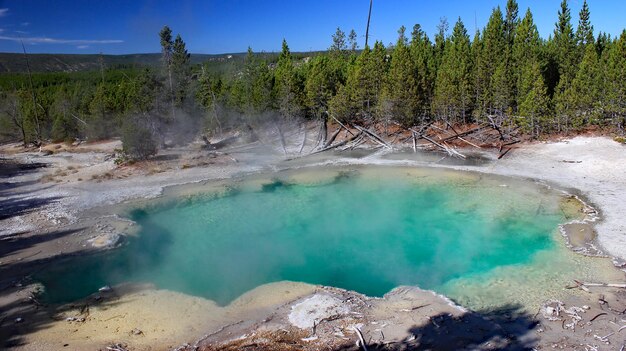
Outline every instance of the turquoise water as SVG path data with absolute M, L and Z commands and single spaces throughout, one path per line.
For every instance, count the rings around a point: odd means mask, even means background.
M 224 193 L 173 199 L 132 211 L 130 217 L 141 226 L 140 233 L 121 248 L 101 255 L 77 258 L 44 271 L 36 277 L 46 288 L 46 301 L 65 302 L 88 296 L 102 286 L 130 282 L 148 282 L 160 287 L 210 299 L 225 305 L 245 292 L 266 283 L 286 280 L 333 286 L 357 291 L 372 296 L 381 296 L 399 285 L 413 285 L 454 295 L 454 282 L 487 275 L 505 267 L 522 267 L 535 264 L 538 256 L 549 257 L 558 249 L 554 234 L 558 224 L 564 221 L 559 195 L 530 183 L 483 177 L 479 175 L 429 170 L 363 168 L 347 172 L 331 170 L 323 174 L 286 174 L 275 179 L 256 180 L 234 184 Z

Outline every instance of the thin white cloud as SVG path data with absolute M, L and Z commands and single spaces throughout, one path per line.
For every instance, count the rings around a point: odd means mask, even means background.
M 123 43 L 123 40 L 101 40 L 81 39 L 77 40 L 69 39 L 63 39 L 43 37 L 22 37 L 24 38 L 9 36 L 0 36 L 0 40 L 6 40 L 13 41 L 17 42 L 22 41 L 25 43 L 36 44 L 63 44 L 78 45 L 101 44 L 116 44 Z
M 26 27 L 24 26 L 29 26 L 30 24 L 30 22 L 23 22 L 19 25 Z
M 86 49 L 90 47 L 89 45 L 79 45 L 75 48 L 80 49 Z
M 3 17 L 7 15 L 9 9 L 7 8 L 0 8 L 0 17 Z

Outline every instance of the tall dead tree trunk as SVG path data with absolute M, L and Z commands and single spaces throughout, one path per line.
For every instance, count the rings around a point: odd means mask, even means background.
M 369 30 L 371 15 L 372 6 L 373 0 L 370 0 L 370 4 L 369 8 L 367 24 L 366 30 L 365 43 L 365 47 L 369 46 L 368 45 L 369 34 Z

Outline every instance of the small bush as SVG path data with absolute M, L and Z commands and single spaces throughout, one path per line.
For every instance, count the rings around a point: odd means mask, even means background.
M 130 160 L 144 160 L 151 156 L 156 154 L 158 150 L 158 145 L 156 139 L 148 125 L 149 124 L 140 118 L 131 118 L 125 122 L 122 135 L 123 152 Z

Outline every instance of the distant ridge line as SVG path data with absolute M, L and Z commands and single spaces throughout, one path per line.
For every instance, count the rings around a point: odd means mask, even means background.
M 112 68 L 124 67 L 150 67 L 160 65 L 161 53 L 138 53 L 134 54 L 122 54 L 118 55 L 104 54 L 28 54 L 32 72 L 72 72 L 98 70 L 100 69 L 99 57 L 103 57 L 105 66 Z M 0 52 L 0 73 L 19 73 L 26 72 L 26 63 L 22 53 L 12 53 Z M 205 54 L 197 54 L 191 53 L 191 64 L 198 64 L 210 61 L 221 61 L 232 59 L 240 61 L 244 58 L 247 53 L 243 52 L 239 53 Z M 279 53 L 270 52 L 259 52 L 254 55 L 274 57 Z M 292 53 L 296 55 L 314 55 L 320 51 L 312 52 Z

